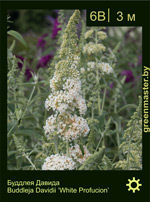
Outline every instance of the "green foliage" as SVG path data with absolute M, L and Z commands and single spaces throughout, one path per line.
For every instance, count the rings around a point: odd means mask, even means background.
M 9 55 L 8 56 L 8 72 L 7 76 L 8 92 L 8 99 L 7 103 L 8 109 L 8 117 L 7 115 L 8 123 L 8 135 L 7 133 L 8 141 L 8 169 L 35 169 L 33 165 L 27 167 L 25 159 L 29 159 L 28 155 L 22 153 L 22 158 L 20 153 L 19 157 L 17 157 L 15 163 L 15 154 L 18 155 L 17 152 L 22 148 L 27 148 L 27 151 L 30 151 L 33 160 L 35 160 L 36 164 L 39 165 L 40 161 L 34 158 L 36 155 L 43 151 L 42 144 L 44 144 L 44 138 L 43 129 L 44 121 L 43 117 L 45 116 L 44 101 L 48 95 L 47 91 L 48 85 L 44 78 L 44 83 L 42 80 L 38 80 L 39 75 L 33 75 L 33 79 L 28 82 L 26 81 L 25 74 L 26 65 L 25 60 L 21 71 L 20 71 L 17 64 L 19 60 L 13 55 L 10 48 L 8 50 Z M 17 150 L 15 150 L 14 141 L 16 146 Z M 38 74 L 40 75 L 40 69 Z M 39 140 L 37 143 L 37 138 Z
M 99 167 L 100 170 L 112 170 L 113 168 L 112 162 L 111 161 L 108 157 L 104 155 L 102 159 L 102 161 Z
M 115 164 L 115 168 L 119 169 L 130 170 L 137 170 L 142 169 L 142 99 L 143 98 L 139 97 L 139 105 L 131 118 L 128 122 L 127 124 L 127 128 L 124 133 L 123 140 L 122 144 L 120 146 L 120 150 L 122 150 L 124 158 L 125 159 L 121 160 Z
M 13 135 L 14 142 L 18 152 L 21 154 L 23 154 L 25 151 L 25 149 L 19 141 L 17 137 L 13 134 L 12 137 Z

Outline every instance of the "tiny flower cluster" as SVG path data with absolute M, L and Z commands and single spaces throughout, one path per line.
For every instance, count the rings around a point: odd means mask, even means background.
M 100 63 L 93 62 L 95 61 L 91 61 L 87 63 L 87 71 L 92 71 L 96 69 L 96 65 L 98 67 L 103 75 L 106 74 L 114 73 L 113 72 L 113 68 L 107 63 L 101 62 L 103 63 L 98 62 Z M 86 71 L 84 70 L 86 69 L 82 68 L 80 69 L 81 73 L 84 73 Z
M 75 167 L 75 163 L 72 159 L 72 158 L 64 156 L 61 156 L 58 154 L 54 155 L 52 155 L 46 158 L 44 163 L 42 167 L 42 170 L 73 170 Z
M 104 74 L 106 73 L 107 74 L 113 73 L 113 68 L 107 63 L 101 62 L 103 63 L 98 63 L 98 67 L 99 67 L 103 75 Z
M 46 121 L 46 125 L 44 126 L 45 132 L 46 134 L 50 134 L 55 131 L 59 136 L 61 138 L 64 140 L 66 140 L 70 141 L 74 140 L 78 138 L 82 135 L 83 136 L 87 136 L 87 133 L 88 135 L 90 129 L 89 128 L 86 120 L 82 117 L 75 115 L 65 114 L 65 117 L 63 113 L 63 115 L 54 114 L 56 115 L 51 115 Z
M 107 38 L 107 34 L 105 32 L 101 31 L 100 31 L 96 34 L 98 34 L 100 40 L 103 40 Z
M 38 63 L 36 67 L 38 68 L 43 67 L 41 68 L 47 67 L 48 64 L 53 57 L 53 55 L 51 54 L 47 54 L 49 55 L 46 55 L 40 58 L 40 61 L 39 59 Z
M 93 61 L 87 63 L 88 67 L 92 68 L 91 69 L 95 68 L 96 63 Z
M 75 144 L 75 145 L 69 148 L 70 155 L 73 159 L 75 161 L 81 164 L 83 164 L 86 159 L 91 155 L 88 150 L 86 146 L 83 146 L 83 154 L 82 152 L 79 145 L 77 144 Z
M 87 39 L 91 37 L 94 32 L 94 30 L 90 29 L 92 30 L 88 30 L 85 34 L 85 39 Z
M 104 45 L 99 43 L 100 44 L 96 44 L 92 42 L 90 42 L 86 44 L 83 48 L 83 51 L 84 55 L 85 53 L 89 55 L 101 53 L 101 52 L 105 51 L 105 46 Z
M 96 62 L 92 61 L 91 61 L 87 63 L 88 68 L 86 69 L 89 71 L 93 70 L 96 66 Z
M 82 68 L 81 66 L 80 71 L 82 75 L 85 71 L 85 68 L 83 67 Z
M 67 109 L 67 111 L 69 110 L 74 111 L 76 107 L 78 109 L 80 114 L 85 114 L 85 113 L 87 109 L 85 101 L 82 97 L 81 94 L 81 81 L 78 79 L 74 79 L 68 78 L 70 79 L 67 79 L 63 86 L 63 90 L 57 91 L 55 91 L 50 95 L 49 96 L 45 103 L 45 106 L 48 111 L 51 107 L 54 111 L 57 111 L 61 113 L 64 113 Z M 52 81 L 51 84 L 52 86 Z
M 102 31 L 99 31 L 97 34 L 100 40 L 103 40 L 107 38 L 107 36 L 106 32 Z M 94 32 L 94 31 L 95 30 L 92 29 L 88 30 L 85 34 L 85 39 L 91 38 Z
M 45 34 L 41 36 L 38 40 L 37 44 L 37 48 L 40 48 L 44 49 L 46 44 L 45 36 L 46 38 L 48 35 L 49 34 Z

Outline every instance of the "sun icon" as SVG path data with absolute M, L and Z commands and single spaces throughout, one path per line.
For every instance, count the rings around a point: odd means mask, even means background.
M 135 181 L 135 177 L 134 176 L 132 180 L 128 179 L 129 183 L 125 185 L 129 187 L 128 190 L 128 191 L 132 190 L 133 192 L 134 194 L 136 190 L 139 191 L 140 191 L 139 187 L 143 185 L 139 183 L 140 179 L 136 180 Z

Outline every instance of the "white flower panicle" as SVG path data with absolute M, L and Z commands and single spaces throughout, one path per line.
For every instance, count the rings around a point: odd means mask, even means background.
M 72 159 L 72 158 L 64 156 L 61 156 L 58 154 L 54 155 L 52 155 L 46 158 L 44 163 L 42 167 L 42 170 L 71 170 L 75 169 L 75 163 Z
M 64 115 L 58 114 L 60 115 L 56 114 L 55 115 L 51 115 L 46 121 L 46 125 L 44 127 L 46 135 L 47 134 L 49 134 L 53 132 L 56 132 L 59 136 L 61 138 L 64 140 L 66 140 L 70 141 L 74 140 L 78 138 L 82 135 L 84 138 L 88 134 L 90 130 L 88 126 L 87 121 L 82 117 L 76 116 L 78 115 L 62 114 Z
M 49 96 L 45 103 L 45 106 L 48 111 L 51 107 L 54 111 L 57 111 L 62 114 L 63 113 L 67 111 L 74 111 L 76 107 L 79 111 L 80 115 L 85 114 L 85 113 L 87 109 L 85 101 L 82 97 L 81 94 L 81 81 L 78 79 L 74 79 L 68 78 L 64 84 L 63 86 L 63 90 L 57 91 L 55 91 L 50 95 Z
M 52 90 L 52 92 L 46 100 L 45 103 L 45 107 L 48 111 L 51 107 L 56 114 L 51 116 L 46 120 L 46 124 L 44 127 L 45 133 L 50 135 L 54 131 L 64 140 L 72 141 L 76 139 L 80 136 L 86 136 L 89 131 L 89 128 L 87 122 L 81 115 L 84 115 L 87 109 L 86 103 L 82 96 L 81 86 L 81 82 L 79 78 L 79 72 L 77 68 L 80 61 L 79 53 L 74 50 L 77 49 L 77 45 L 75 42 L 74 38 L 69 39 L 71 41 L 75 44 L 73 49 L 73 44 L 70 46 L 68 46 L 68 40 L 67 36 L 69 37 L 73 35 L 68 35 L 67 29 L 70 29 L 72 24 L 71 21 L 73 20 L 72 17 L 70 22 L 69 20 L 69 24 L 66 29 L 64 38 L 65 42 L 61 45 L 62 53 L 61 57 L 63 54 L 65 58 L 60 57 L 60 61 L 56 64 L 55 68 L 55 72 L 53 77 L 50 81 L 50 87 Z M 72 115 L 74 113 L 79 112 L 80 116 Z M 75 12 L 74 18 L 78 13 L 78 11 Z M 73 27 L 75 30 L 75 23 Z M 65 53 L 65 49 L 66 50 L 68 54 Z
M 80 61 L 78 43 L 78 39 L 76 25 L 78 21 L 80 15 L 80 11 L 76 10 L 70 19 L 66 28 L 64 31 L 63 40 L 59 53 L 59 57 L 60 59 L 55 66 L 55 72 L 53 77 L 50 82 L 51 93 L 45 102 L 45 108 L 48 110 L 52 109 L 56 113 L 47 118 L 44 128 L 46 136 L 57 136 L 66 142 L 67 147 L 66 148 L 67 157 L 56 154 L 46 158 L 44 163 L 42 167 L 43 170 L 70 170 L 75 169 L 76 162 L 74 162 L 72 158 L 69 157 L 69 143 L 81 137 L 86 137 L 90 130 L 88 126 L 87 121 L 81 116 L 86 113 L 87 107 L 85 101 L 82 96 L 81 86 L 81 82 L 79 78 L 79 74 L 78 67 Z M 59 142 L 55 143 L 58 144 Z M 100 48 L 103 49 L 103 47 Z
M 103 63 L 98 63 L 98 67 L 99 67 L 103 75 L 104 74 L 106 73 L 107 74 L 113 73 L 113 68 L 108 64 L 110 63 L 106 63 L 102 62 Z
M 86 146 L 83 146 L 83 154 L 82 152 L 79 145 L 77 144 L 75 144 L 75 145 L 69 148 L 70 155 L 73 159 L 74 160 L 79 163 L 82 164 L 83 164 L 86 159 L 91 155 L 88 150 Z

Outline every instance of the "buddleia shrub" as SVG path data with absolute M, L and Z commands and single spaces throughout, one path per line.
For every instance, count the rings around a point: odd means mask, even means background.
M 31 71 L 31 77 L 28 81 L 25 76 L 28 64 L 26 59 L 22 60 L 15 56 L 13 48 L 17 46 L 15 40 L 8 48 L 8 72 L 7 76 L 8 92 L 7 100 L 8 114 L 7 128 L 8 130 L 8 169 L 13 170 L 118 170 L 137 170 L 142 169 L 142 119 L 141 98 L 139 98 L 139 106 L 136 105 L 137 100 L 131 102 L 126 91 L 127 87 L 125 74 L 120 75 L 120 60 L 124 59 L 118 57 L 119 51 L 122 44 L 121 40 L 109 45 L 109 35 L 108 28 L 104 27 L 86 27 L 84 12 L 77 10 L 68 12 L 61 9 L 58 14 L 59 26 L 62 30 L 59 30 L 55 50 L 55 54 L 48 68 L 39 68 L 35 73 Z M 22 68 L 18 69 L 18 63 L 22 63 Z M 133 91 L 136 84 L 135 82 L 130 90 Z M 134 95 L 136 99 L 138 93 Z

